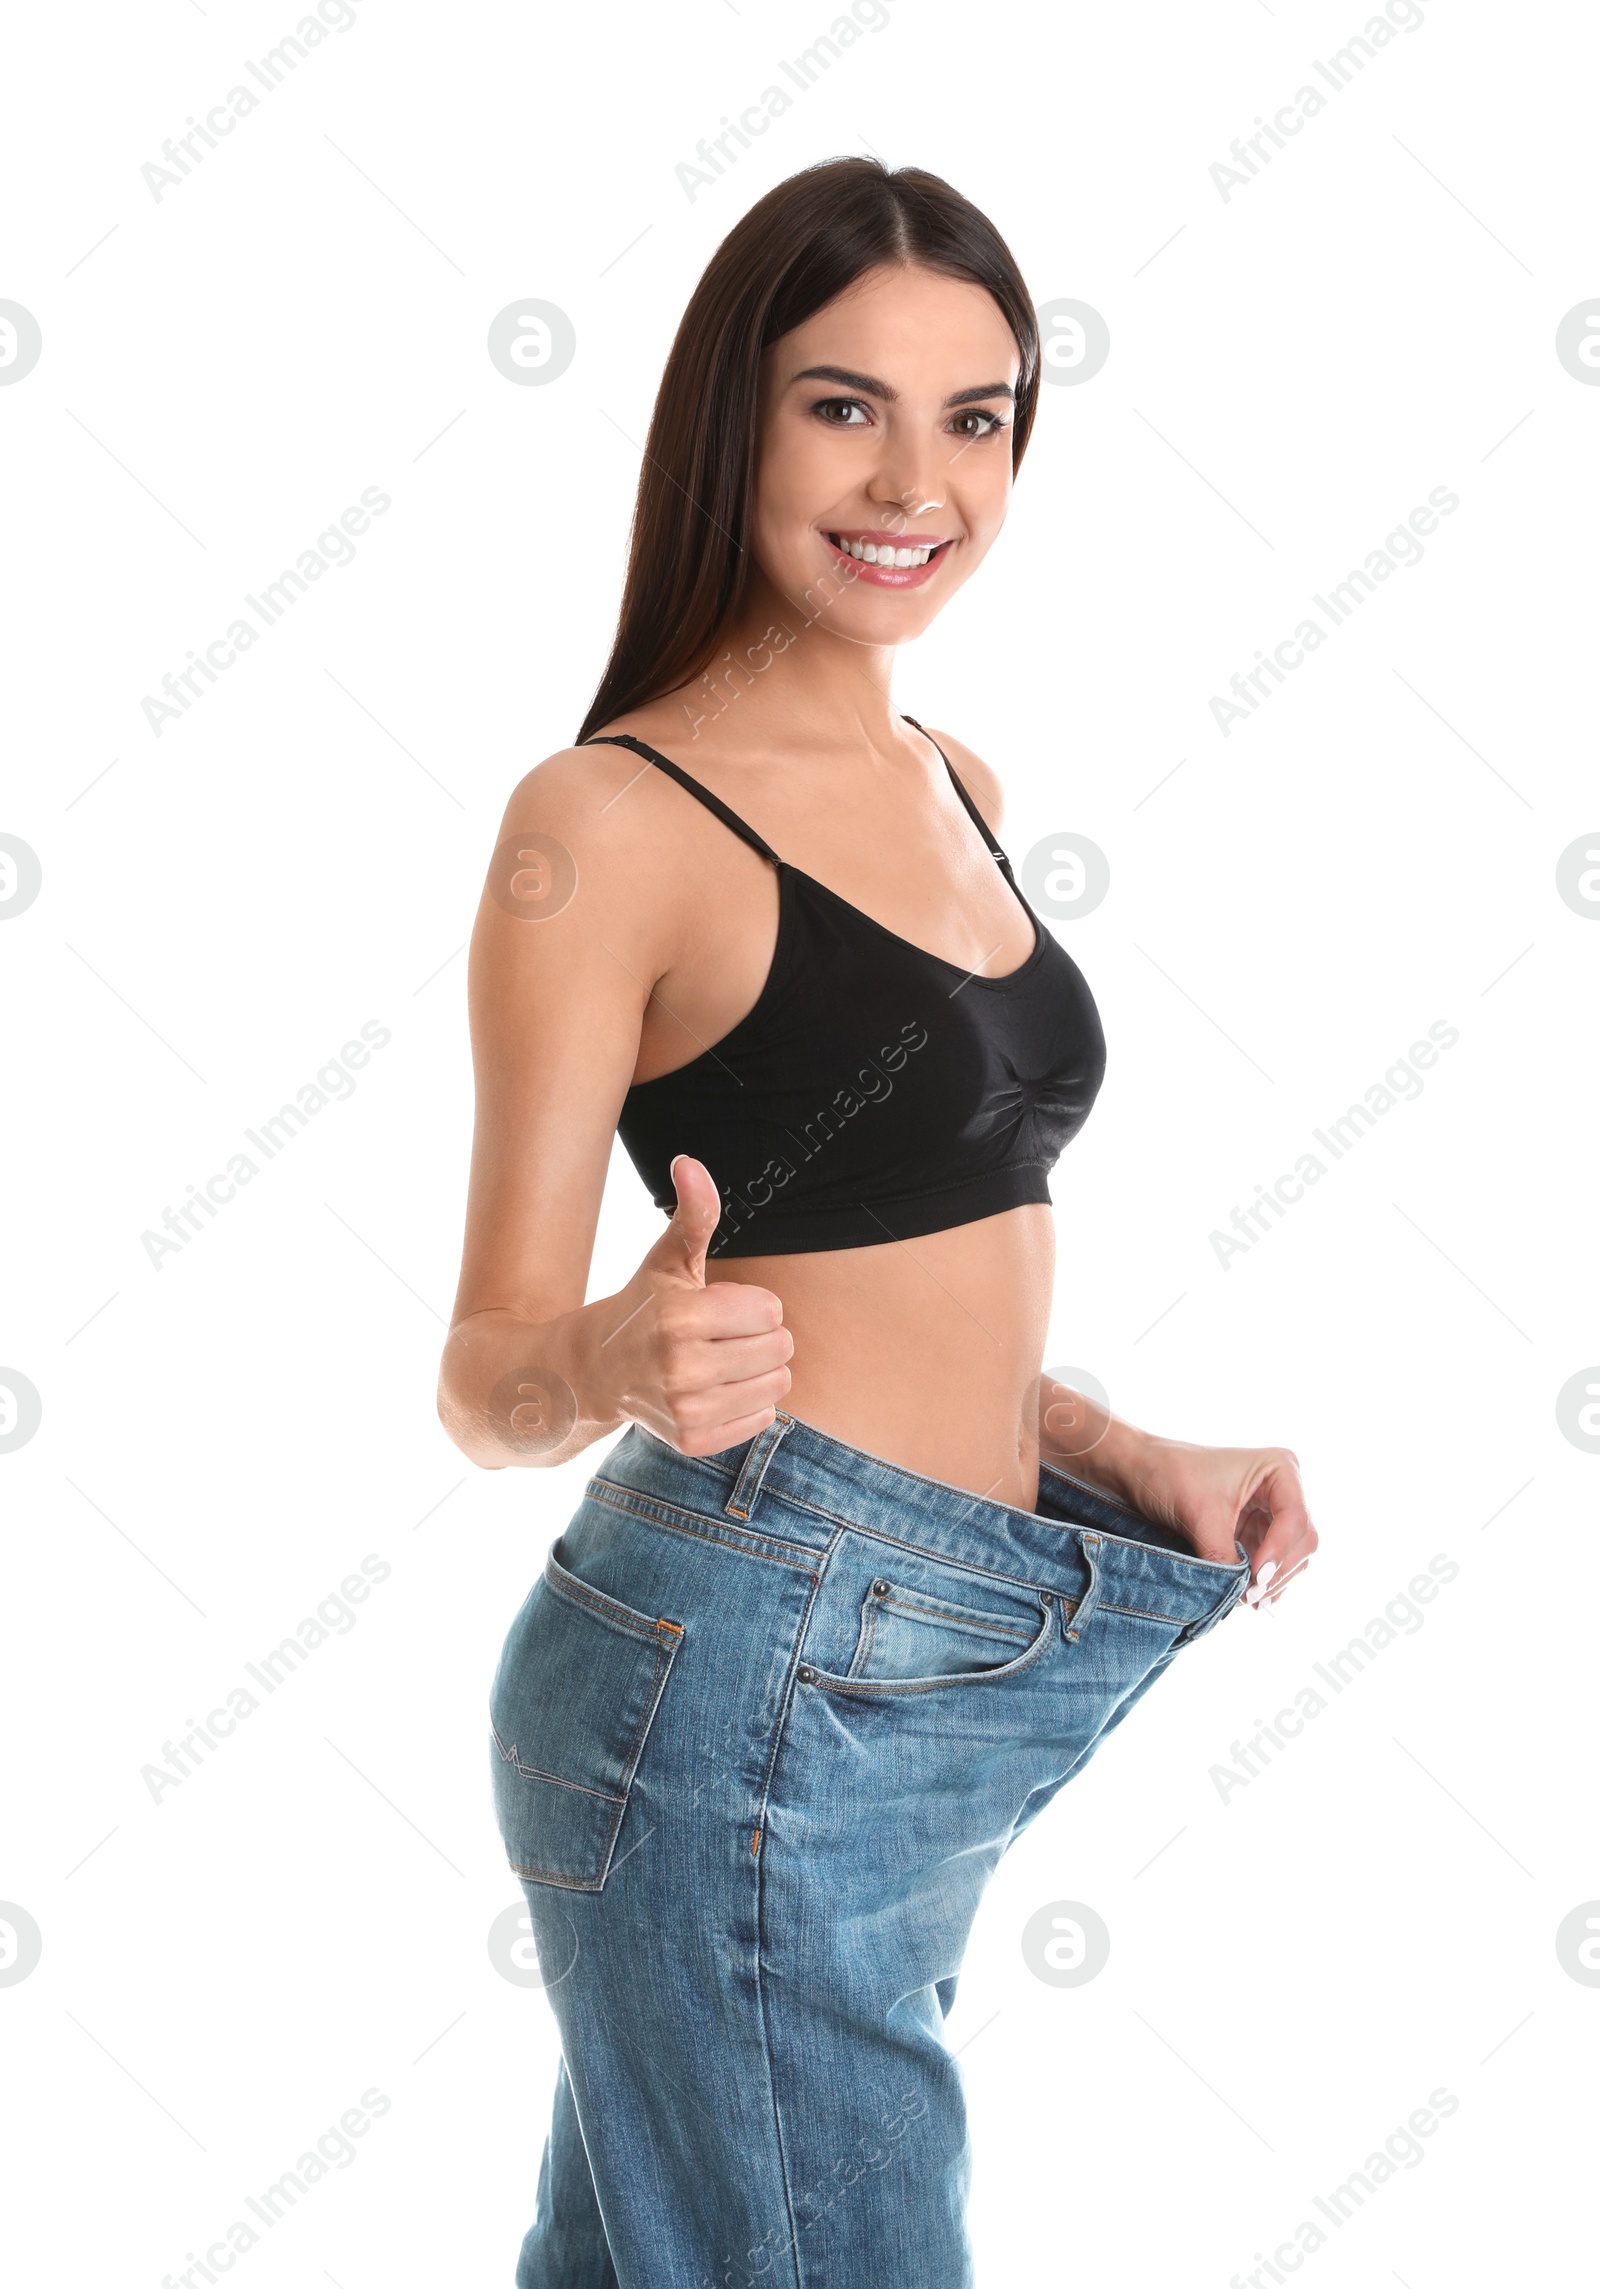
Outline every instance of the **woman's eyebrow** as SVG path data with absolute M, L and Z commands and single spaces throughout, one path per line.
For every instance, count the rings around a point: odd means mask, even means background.
M 955 407 L 997 396 L 1002 396 L 1015 402 L 1015 391 L 1012 385 L 1003 382 L 967 389 L 948 396 L 944 402 L 946 407 Z
M 893 402 L 899 394 L 887 383 L 869 376 L 831 365 L 820 365 L 800 371 L 792 377 L 792 381 L 808 379 L 833 381 L 844 387 Z
M 863 394 L 876 396 L 887 403 L 897 400 L 899 393 L 890 385 L 874 377 L 831 365 L 820 365 L 802 370 L 790 378 L 793 383 L 803 380 L 826 380 Z M 952 394 L 943 401 L 947 409 L 995 397 L 1015 398 L 1015 389 L 1005 381 L 968 388 Z

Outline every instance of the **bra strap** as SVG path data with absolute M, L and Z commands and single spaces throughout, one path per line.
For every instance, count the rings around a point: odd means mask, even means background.
M 726 826 L 775 867 L 782 863 L 768 844 L 745 822 L 709 790 L 661 753 L 632 735 L 599 735 L 581 744 L 615 744 L 626 747 L 660 769 L 699 801 Z
M 962 781 L 939 744 L 918 720 L 904 714 L 901 719 L 910 724 L 928 738 L 943 762 L 962 804 L 977 827 L 990 853 L 1009 875 L 1009 861 Z

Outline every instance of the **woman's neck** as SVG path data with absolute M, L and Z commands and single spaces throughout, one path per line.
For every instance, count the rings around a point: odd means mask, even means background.
M 763 579 L 719 633 L 715 653 L 701 674 L 657 704 L 680 713 L 687 737 L 716 751 L 761 751 L 801 745 L 814 754 L 821 746 L 837 746 L 854 752 L 891 749 L 904 735 L 890 695 L 895 646 L 868 646 L 841 637 L 829 624 L 830 605 L 849 583 L 823 580 L 804 599 L 788 600 Z

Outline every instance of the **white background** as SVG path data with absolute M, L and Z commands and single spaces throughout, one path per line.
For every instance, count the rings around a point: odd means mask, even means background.
M 1588 1753 L 1597 1457 L 1561 1434 L 1555 1394 L 1600 1356 L 1592 1195 L 1596 921 L 1556 895 L 1558 855 L 1599 826 L 1593 664 L 1597 390 L 1557 361 L 1557 322 L 1596 293 L 1592 16 L 1438 0 L 1227 200 L 1209 171 L 1363 25 L 1361 0 L 1013 10 L 907 0 L 692 200 L 674 170 L 829 26 L 831 0 L 556 10 L 371 1 L 159 201 L 139 171 L 295 26 L 292 3 L 168 0 L 143 9 L 30 10 L 10 26 L 1 291 L 39 320 L 43 357 L 0 401 L 8 690 L 1 827 L 39 853 L 43 892 L 0 932 L 11 1114 L 0 1358 L 41 1392 L 43 1427 L 1 1462 L 8 1795 L 0 1889 L 42 1932 L 38 1968 L 0 1991 L 14 2267 L 30 2283 L 160 2285 L 374 2086 L 391 2108 L 239 2266 L 248 2288 L 508 2282 L 528 2218 L 557 2052 L 547 2000 L 497 1973 L 486 1934 L 517 1898 L 489 1809 L 485 1698 L 500 1640 L 589 1470 L 476 1472 L 437 1428 L 432 1384 L 456 1273 L 471 1113 L 461 951 L 508 789 L 574 732 L 604 660 L 644 426 L 676 317 L 714 244 L 769 184 L 815 158 L 863 149 L 942 172 L 993 215 L 1040 302 L 1072 295 L 1105 315 L 1112 355 L 1091 383 L 1045 388 L 1010 527 L 981 577 L 902 664 L 900 704 L 970 743 L 1002 774 L 1012 855 L 1069 830 L 1107 852 L 1110 895 L 1060 934 L 1091 979 L 1111 1045 L 1106 1089 L 1055 1180 L 1062 1259 L 1050 1358 L 1093 1370 L 1133 1421 L 1198 1440 L 1284 1442 L 1300 1456 L 1323 1548 L 1276 1615 L 1234 1617 L 1192 1653 L 1005 1862 L 978 1919 L 953 2023 L 972 2106 L 979 2280 L 1227 2289 L 1442 2085 L 1459 2109 L 1303 2266 L 1319 2289 L 1552 2278 L 1588 2217 L 1597 1993 L 1557 1960 L 1557 1925 L 1600 1891 Z M 1225 1270 L 1208 1238 L 1441 1018 L 1460 1040 L 1319 1186 Z M 373 1018 L 393 1035 L 359 1080 L 158 1270 L 140 1239 Z M 1224 739 L 1209 705 L 1440 485 L 1460 507 L 1272 697 Z M 291 611 L 158 738 L 140 706 L 372 485 L 393 505 Z M 372 1552 L 390 1577 L 205 1763 L 156 1802 L 141 1772 Z M 1460 1573 L 1260 1777 L 1222 1797 L 1212 1771 L 1441 1552 Z M 513 387 L 485 355 L 489 321 L 519 295 L 568 313 L 578 354 L 547 387 Z M 1046 1902 L 1090 1903 L 1113 1935 L 1107 1968 L 1078 1989 L 1036 1980 L 1018 1936 Z M 591 1292 L 621 1283 L 658 1223 L 619 1160 Z

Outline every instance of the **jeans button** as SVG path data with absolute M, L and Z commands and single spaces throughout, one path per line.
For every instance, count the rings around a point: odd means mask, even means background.
M 885 1598 L 891 1594 L 891 1585 L 887 1579 L 879 1578 L 872 1583 L 872 1594 L 878 1598 Z
M 796 1672 L 799 1682 L 812 1683 L 816 1682 L 817 1672 L 811 1665 L 802 1664 Z

